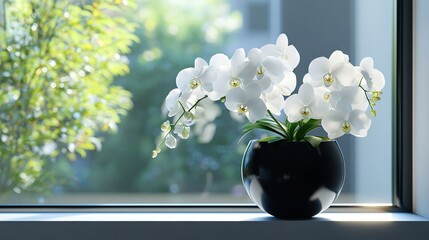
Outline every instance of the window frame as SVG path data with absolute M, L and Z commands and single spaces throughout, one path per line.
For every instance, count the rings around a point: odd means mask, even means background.
M 413 169 L 412 162 L 413 156 L 412 149 L 413 143 L 412 139 L 413 125 L 413 100 L 412 102 L 413 91 L 413 1 L 411 0 L 396 0 L 396 41 L 395 45 L 396 53 L 394 60 L 396 62 L 394 91 L 395 95 L 393 100 L 394 112 L 394 130 L 393 145 L 394 149 L 393 158 L 393 194 L 392 198 L 393 202 L 393 206 L 408 212 L 412 212 L 413 202 L 412 196 L 413 184 Z
M 396 11 L 394 15 L 394 33 L 396 34 L 393 47 L 395 50 L 392 64 L 394 65 L 393 80 L 393 136 L 392 143 L 393 149 L 392 188 L 392 206 L 381 205 L 376 208 L 379 210 L 389 212 L 403 211 L 404 212 L 412 212 L 413 206 L 413 172 L 412 155 L 413 105 L 412 97 L 413 89 L 413 76 L 412 72 L 413 66 L 413 0 L 396 0 L 394 8 Z M 169 212 L 175 211 L 222 212 L 249 212 L 260 211 L 255 204 L 48 204 L 44 205 L 24 204 L 15 205 L 13 204 L 0 205 L 0 212 L 21 211 L 41 211 L 54 212 L 60 209 L 62 212 L 75 211 L 93 211 L 97 209 L 101 211 L 107 211 L 114 210 L 130 212 L 148 211 Z M 341 204 L 336 206 L 332 206 L 327 211 L 338 209 L 343 212 L 351 209 L 359 211 L 366 211 L 374 207 L 367 204 Z

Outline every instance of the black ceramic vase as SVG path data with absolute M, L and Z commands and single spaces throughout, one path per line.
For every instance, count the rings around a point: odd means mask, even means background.
M 278 218 L 287 219 L 301 219 L 310 218 L 319 213 L 327 209 L 338 196 L 343 186 L 345 177 L 345 166 L 342 153 L 336 141 L 324 141 L 318 147 L 314 147 L 306 142 L 291 142 L 283 140 L 270 143 L 256 140 L 252 140 L 248 145 L 243 157 L 242 168 L 242 178 L 244 186 L 251 199 L 264 211 Z

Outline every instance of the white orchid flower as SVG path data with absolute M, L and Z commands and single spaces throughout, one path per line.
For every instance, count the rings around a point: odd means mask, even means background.
M 248 118 L 250 122 L 255 122 L 260 119 L 264 118 L 266 116 L 267 108 L 264 102 L 260 97 L 261 95 L 261 91 L 258 85 L 253 83 L 248 85 L 245 89 L 239 88 L 235 88 L 229 91 L 226 98 L 225 106 L 232 112 L 238 113 L 240 115 L 244 115 Z
M 320 57 L 315 59 L 310 63 L 309 68 L 309 73 L 311 80 L 317 82 L 311 85 L 323 84 L 326 87 L 332 87 L 337 90 L 344 86 L 355 86 L 359 84 L 356 80 L 354 67 L 348 61 L 348 56 L 340 51 L 334 51 L 328 59 L 325 57 Z
M 236 50 L 228 64 L 227 63 L 223 64 L 219 60 L 218 73 L 216 79 L 213 84 L 213 92 L 209 94 L 209 98 L 216 101 L 225 96 L 232 89 L 239 87 L 243 88 L 252 81 L 256 73 L 256 66 L 252 63 L 246 60 L 244 49 L 241 48 Z
M 333 102 L 330 104 L 332 105 L 334 109 L 340 109 L 343 111 L 350 111 L 355 109 L 363 111 L 367 110 L 369 105 L 365 93 L 360 87 L 352 86 L 347 86 L 338 91 L 337 99 Z
M 216 129 L 216 125 L 212 122 L 223 113 L 219 106 L 209 99 L 203 99 L 199 104 L 200 106 L 196 108 L 196 112 L 195 115 L 198 116 L 198 121 L 196 121 L 194 129 L 194 133 L 198 138 L 198 142 L 203 143 L 209 143 L 214 136 Z
M 176 134 L 182 139 L 188 139 L 190 134 L 190 127 L 185 124 L 181 123 L 180 123 L 175 127 L 174 132 Z
M 374 107 L 379 99 L 386 81 L 383 74 L 374 67 L 373 59 L 368 57 L 361 60 L 360 65 L 355 68 L 349 61 L 349 56 L 340 51 L 335 51 L 328 57 L 315 58 L 309 65 L 308 72 L 305 76 L 297 94 L 290 95 L 296 89 L 297 80 L 294 71 L 300 60 L 300 56 L 295 47 L 289 44 L 286 34 L 280 34 L 275 44 L 267 44 L 260 48 L 254 48 L 249 51 L 247 57 L 244 49 L 237 49 L 231 58 L 221 53 L 213 55 L 208 63 L 200 58 L 196 58 L 194 67 L 184 69 L 177 74 L 176 81 L 177 88 L 170 91 L 166 97 L 164 105 L 171 120 L 164 121 L 161 127 L 160 141 L 152 153 L 152 157 L 156 157 L 164 143 L 169 148 L 176 148 L 177 138 L 188 139 L 192 128 L 192 133 L 201 142 L 211 142 L 216 130 L 215 120 L 222 112 L 215 102 L 220 100 L 230 112 L 232 118 L 238 121 L 248 120 L 252 123 L 262 119 L 261 124 L 246 124 L 245 132 L 249 132 L 259 128 L 278 134 L 278 127 L 283 124 L 276 119 L 284 112 L 289 122 L 300 122 L 292 125 L 285 124 L 286 128 L 290 126 L 300 133 L 290 135 L 287 130 L 283 136 L 291 141 L 299 141 L 308 140 L 314 146 L 321 142 L 309 135 L 312 130 L 321 126 L 327 133 L 330 139 L 334 139 L 349 134 L 359 137 L 365 137 L 371 125 L 370 115 L 377 115 Z
M 332 88 L 328 87 L 325 87 L 322 82 L 317 82 L 311 79 L 310 75 L 308 73 L 304 76 L 303 81 L 303 83 L 306 83 L 312 85 L 315 93 L 315 95 L 321 96 L 326 102 L 330 103 L 331 106 L 335 106 L 338 102 L 340 100 L 340 96 L 338 92 Z
M 272 82 L 278 82 L 282 80 L 284 76 L 284 72 L 287 70 L 282 62 L 282 60 L 276 57 L 272 56 L 267 56 L 263 54 L 261 50 L 257 48 L 254 48 L 249 51 L 248 56 L 249 61 L 255 65 L 257 70 L 256 73 L 257 80 L 268 76 Z
M 194 103 L 198 100 L 198 96 L 192 93 L 192 92 L 187 93 L 183 93 L 177 88 L 170 91 L 165 100 L 165 106 L 168 112 L 168 116 L 171 117 L 175 116 L 179 114 L 183 113 L 183 108 L 188 109 Z
M 217 79 L 218 79 L 217 75 L 220 68 L 227 69 L 231 67 L 231 62 L 229 58 L 225 54 L 219 53 L 214 55 L 210 58 L 209 65 L 212 69 L 215 69 L 216 73 L 215 79 L 213 83 L 213 85 L 217 85 Z M 210 99 L 214 101 L 218 100 L 225 95 L 222 91 L 220 92 L 219 92 L 215 90 L 207 94 L 209 98 Z M 219 86 L 215 88 L 219 88 L 222 86 Z
M 209 67 L 206 61 L 201 58 L 197 58 L 195 61 L 195 68 L 185 68 L 179 72 L 176 78 L 176 84 L 178 88 L 179 88 L 181 92 L 186 93 L 192 92 L 200 96 L 197 97 L 201 97 L 205 95 L 205 92 L 209 92 L 213 90 L 213 82 L 215 77 L 215 73 L 214 69 L 210 68 Z
M 183 112 L 183 107 L 181 106 L 185 107 L 189 104 L 188 101 L 193 96 L 190 93 L 184 94 L 180 91 L 181 90 L 177 88 L 170 91 L 165 100 L 165 106 L 168 111 L 168 116 L 171 117 Z
M 281 59 L 289 71 L 293 71 L 294 69 L 298 64 L 300 60 L 300 56 L 296 48 L 292 45 L 288 45 L 288 39 L 286 35 L 282 34 L 277 38 L 275 46 L 274 44 L 268 44 L 262 47 L 261 50 L 264 54 L 264 55 L 268 55 L 276 57 Z
M 284 104 L 283 109 L 288 118 L 288 122 L 296 122 L 303 119 L 308 119 L 312 118 L 315 119 L 319 119 L 323 117 L 325 113 L 329 111 L 329 105 L 321 96 L 315 95 L 313 87 L 309 84 L 303 83 L 299 89 L 298 94 L 294 94 L 287 98 Z
M 315 95 L 321 96 L 325 101 L 329 103 L 331 108 L 336 108 L 333 106 L 337 106 L 338 103 L 341 99 L 341 97 L 338 91 L 324 87 L 314 87 Z
M 165 104 L 166 109 L 167 108 L 169 117 L 175 116 L 177 114 L 182 110 L 178 101 L 181 94 L 181 93 L 180 89 L 176 88 L 176 89 L 171 90 L 167 96 L 166 95 Z
M 285 72 L 283 79 L 279 82 L 273 85 L 275 89 L 279 89 L 283 96 L 287 96 L 291 95 L 294 90 L 295 90 L 297 82 L 296 77 L 296 75 L 292 72 Z
M 273 114 L 278 116 L 281 115 L 281 111 L 283 107 L 284 99 L 282 92 L 279 87 L 275 87 L 272 91 L 264 93 L 262 93 L 262 98 L 266 105 L 267 109 L 271 111 Z
M 176 148 L 177 144 L 177 140 L 176 139 L 172 134 L 168 134 L 165 139 L 165 144 L 168 148 L 172 149 Z
M 273 90 L 273 86 L 274 86 L 272 81 L 270 77 L 271 76 L 266 75 L 259 79 L 255 79 L 249 83 L 252 83 L 257 84 L 262 92 L 271 92 Z
M 303 78 L 303 83 L 307 83 L 311 85 L 315 88 L 321 87 L 325 87 L 326 88 L 323 83 L 322 81 L 316 81 L 312 79 L 309 73 L 306 73 Z
M 384 88 L 385 84 L 385 79 L 383 73 L 378 70 L 374 68 L 373 58 L 368 57 L 361 59 L 360 66 L 355 68 L 363 75 L 358 77 L 362 78 L 361 86 L 366 90 L 369 91 L 380 91 Z
M 210 58 L 209 65 L 216 68 L 223 66 L 230 66 L 231 64 L 230 59 L 225 54 L 219 53 L 214 55 Z
M 347 86 L 343 87 L 338 90 L 334 88 L 330 87 L 326 87 L 322 82 L 317 82 L 311 79 L 311 75 L 307 73 L 304 77 L 303 82 L 312 85 L 314 88 L 315 94 L 321 96 L 325 101 L 329 102 L 333 109 L 339 108 L 345 111 L 349 111 L 353 109 L 358 109 L 364 111 L 366 111 L 369 105 L 364 91 L 360 87 L 356 86 Z
M 334 139 L 342 136 L 349 133 L 357 137 L 363 137 L 367 136 L 367 132 L 369 129 L 371 124 L 371 120 L 367 113 L 367 112 L 359 110 L 353 110 L 349 112 L 339 110 L 335 110 L 329 112 L 322 120 L 322 125 L 323 129 L 327 132 L 330 139 Z

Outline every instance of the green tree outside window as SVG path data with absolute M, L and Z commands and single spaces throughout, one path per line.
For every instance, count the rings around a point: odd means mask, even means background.
M 100 131 L 115 131 L 121 115 L 125 115 L 132 106 L 131 93 L 118 86 L 113 84 L 114 76 L 128 74 L 128 60 L 122 55 L 129 52 L 129 46 L 138 39 L 132 34 L 135 28 L 129 21 L 119 15 L 124 9 L 130 8 L 121 1 L 109 0 L 95 0 L 90 3 L 81 1 L 30 0 L 2 1 L 2 22 L 0 35 L 0 193 L 13 191 L 17 193 L 28 190 L 35 191 L 48 189 L 62 173 L 57 171 L 48 171 L 62 158 L 74 159 L 78 156 L 85 157 L 88 150 L 100 148 L 100 139 L 95 134 Z M 132 8 L 133 2 L 127 1 Z

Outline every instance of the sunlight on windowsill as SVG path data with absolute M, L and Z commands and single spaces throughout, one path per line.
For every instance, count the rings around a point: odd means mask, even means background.
M 246 213 L 241 212 L 233 213 L 212 213 L 202 212 L 198 213 L 194 212 L 170 212 L 126 213 L 116 212 L 118 213 L 106 212 L 93 213 L 87 212 L 70 212 L 66 213 L 62 212 L 28 213 L 12 213 L 0 213 L 0 221 L 64 221 L 68 222 L 89 221 L 114 222 L 128 221 L 135 222 L 223 222 L 248 222 L 271 221 L 282 221 L 264 213 L 256 213 L 252 212 Z M 427 219 L 412 213 L 393 213 L 389 212 L 365 213 L 332 213 L 328 212 L 317 215 L 313 218 L 305 221 L 325 221 L 348 222 L 390 222 L 397 221 L 401 222 L 420 221 L 429 221 Z

